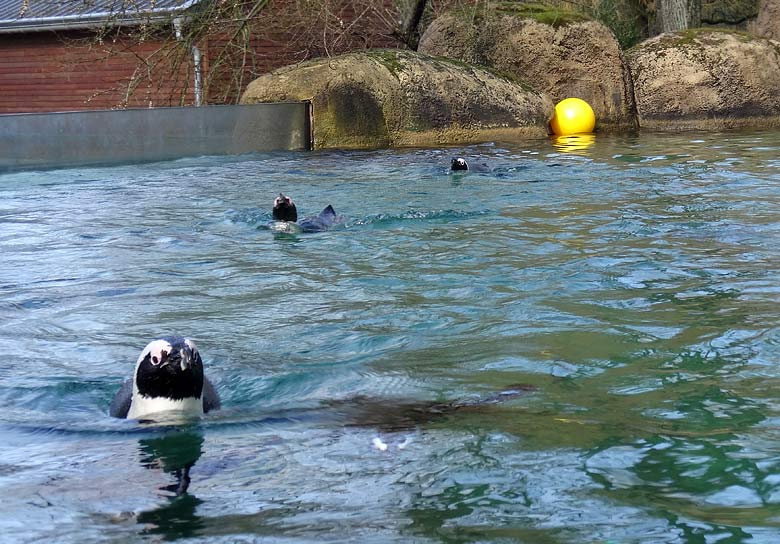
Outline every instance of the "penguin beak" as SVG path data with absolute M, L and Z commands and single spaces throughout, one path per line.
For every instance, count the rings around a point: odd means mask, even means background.
M 185 349 L 180 349 L 178 352 L 174 350 L 171 354 L 164 358 L 162 363 L 160 364 L 160 368 L 167 366 L 174 368 L 178 366 L 182 372 L 191 368 L 193 360 L 193 358 L 189 350 Z
M 192 359 L 191 354 L 189 350 L 181 349 L 180 352 L 180 366 L 182 371 L 185 371 L 191 368 L 192 364 Z

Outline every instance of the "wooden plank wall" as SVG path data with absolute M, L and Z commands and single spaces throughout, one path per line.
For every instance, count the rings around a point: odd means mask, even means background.
M 171 74 L 170 65 L 147 75 L 141 70 L 140 84 L 128 101 L 126 98 L 126 87 L 134 72 L 139 69 L 139 58 L 150 54 L 161 46 L 161 42 L 149 42 L 139 45 L 118 47 L 119 53 L 108 55 L 105 47 L 83 41 L 89 37 L 81 33 L 36 32 L 38 33 L 0 35 L 0 113 L 67 111 L 127 107 L 167 106 L 191 104 L 193 99 L 191 91 L 181 96 L 186 74 Z
M 194 104 L 192 58 L 186 54 L 182 64 L 175 68 L 163 61 L 149 72 L 141 59 L 160 58 L 155 52 L 170 45 L 175 36 L 170 32 L 139 44 L 117 38 L 99 44 L 88 31 L 45 32 L 0 34 L 0 113 L 49 112 L 148 107 L 185 106 Z M 351 0 L 331 0 L 345 3 L 337 10 L 327 12 L 327 18 L 306 20 L 303 12 L 296 11 L 284 0 L 278 0 L 266 8 L 253 25 L 248 56 L 232 46 L 235 58 L 227 60 L 218 53 L 226 44 L 217 35 L 201 45 L 204 81 L 213 64 L 214 72 L 206 89 L 205 104 L 234 104 L 245 86 L 259 75 L 285 65 L 309 58 L 374 47 L 399 47 L 382 18 L 356 14 Z M 322 29 L 332 28 L 350 28 L 346 36 L 325 36 Z M 126 87 L 135 74 L 138 85 L 129 96 Z M 389 7 L 393 0 L 380 0 Z M 225 33 L 233 32 L 225 26 Z

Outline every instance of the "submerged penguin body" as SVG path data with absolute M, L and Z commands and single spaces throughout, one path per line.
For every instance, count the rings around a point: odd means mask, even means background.
M 312 216 L 302 219 L 298 224 L 303 232 L 318 232 L 327 230 L 337 223 L 338 217 L 335 211 L 331 205 L 329 205 L 316 216 Z
M 452 159 L 450 167 L 450 171 L 453 172 L 464 173 L 469 171 L 483 173 L 491 172 L 492 170 L 486 163 L 470 163 L 460 156 Z
M 306 217 L 298 221 L 297 208 L 291 198 L 281 193 L 275 200 L 272 214 L 274 221 L 270 229 L 282 232 L 321 232 L 329 229 L 338 223 L 343 222 L 343 218 L 337 214 L 331 205 L 326 206 L 318 215 Z

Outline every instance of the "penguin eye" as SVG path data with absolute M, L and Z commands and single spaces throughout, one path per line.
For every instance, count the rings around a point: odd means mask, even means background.
M 167 351 L 163 350 L 160 351 L 159 357 L 156 355 L 151 355 L 150 359 L 152 364 L 152 365 L 157 366 L 159 365 L 166 360 L 168 353 Z

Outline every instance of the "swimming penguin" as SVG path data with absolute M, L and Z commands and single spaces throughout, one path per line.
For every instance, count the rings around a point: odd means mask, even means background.
M 480 172 L 489 172 L 491 171 L 490 167 L 483 163 L 479 164 L 470 165 L 464 158 L 460 157 L 452 158 L 450 171 L 455 172 L 471 171 Z
M 273 219 L 276 221 L 297 222 L 297 209 L 292 199 L 281 193 L 274 201 L 272 215 Z
M 168 336 L 150 342 L 141 353 L 137 361 L 132 379 L 125 382 L 115 396 L 112 402 L 109 413 L 112 417 L 134 419 L 148 419 L 153 414 L 172 411 L 187 416 L 199 416 L 207 412 L 220 408 L 220 399 L 211 382 L 204 377 L 203 364 L 199 353 L 194 343 L 190 340 L 180 336 Z
M 466 160 L 460 157 L 452 158 L 451 165 L 451 171 L 468 171 L 469 168 Z
M 331 204 L 327 206 L 316 216 L 307 217 L 298 222 L 297 209 L 292 199 L 281 193 L 274 201 L 272 216 L 275 221 L 287 223 L 296 223 L 302 232 L 320 232 L 328 229 L 338 222 L 342 221 L 341 216 L 337 215 Z M 279 228 L 277 230 L 287 230 Z

